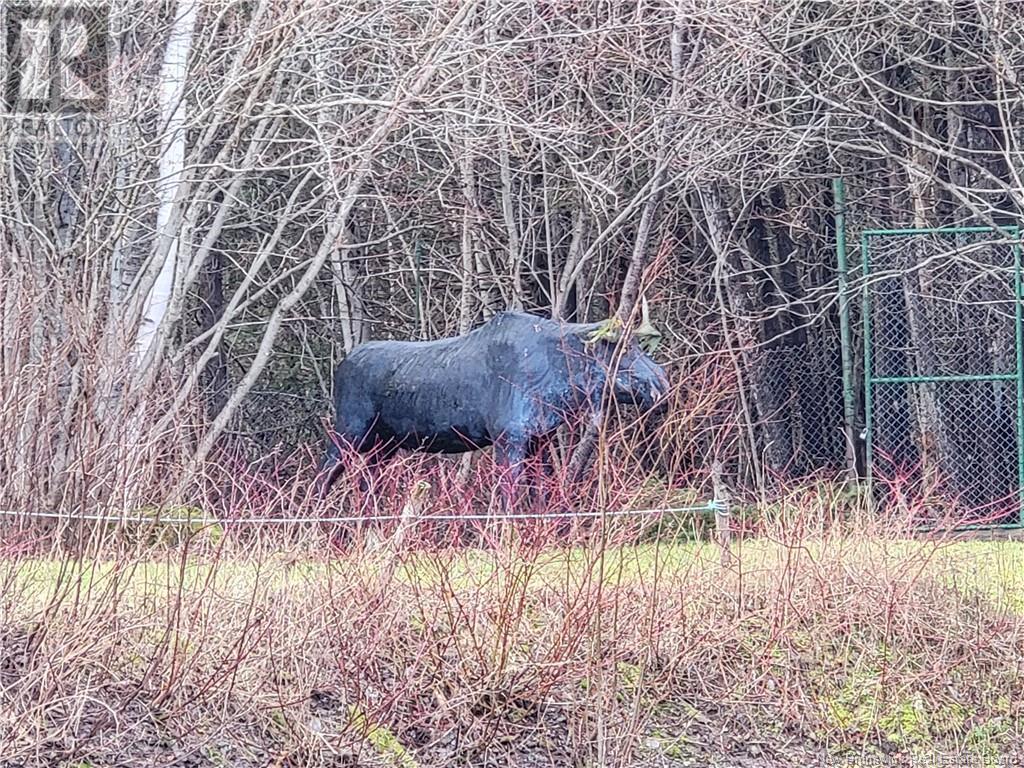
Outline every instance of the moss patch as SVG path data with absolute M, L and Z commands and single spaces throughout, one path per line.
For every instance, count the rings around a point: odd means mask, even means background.
M 383 726 L 371 724 L 365 714 L 356 705 L 350 705 L 348 710 L 351 724 L 367 741 L 381 757 L 385 759 L 397 768 L 418 768 L 417 762 L 412 755 L 401 743 L 392 731 Z

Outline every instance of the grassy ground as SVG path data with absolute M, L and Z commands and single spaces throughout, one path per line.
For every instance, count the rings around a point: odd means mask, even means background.
M 495 550 L 402 551 L 366 547 L 342 556 L 271 542 L 193 542 L 193 546 L 79 560 L 25 556 L 0 560 L 0 766 L 188 765 L 193 766 L 705 765 L 731 758 L 752 765 L 808 765 L 829 758 L 855 764 L 861 754 L 942 752 L 992 760 L 1022 741 L 1024 664 L 1024 545 L 1014 542 L 925 542 L 861 536 L 742 542 L 730 567 L 720 568 L 717 548 L 691 543 L 530 547 L 514 542 Z

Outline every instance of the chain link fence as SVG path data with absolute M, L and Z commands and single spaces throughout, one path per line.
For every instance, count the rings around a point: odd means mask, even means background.
M 864 381 L 868 471 L 881 498 L 923 501 L 928 516 L 953 514 L 980 522 L 1012 522 L 1017 520 L 1023 467 L 1021 449 L 1020 251 L 1015 228 L 1000 234 L 988 228 L 952 228 L 932 230 L 867 230 L 861 239 L 865 270 L 864 299 Z
M 750 378 L 756 380 L 760 417 L 758 430 L 762 433 L 764 461 L 770 473 L 778 480 L 794 480 L 817 472 L 842 469 L 845 456 L 844 417 L 842 395 L 841 351 L 838 335 L 832 328 L 824 329 L 836 337 L 829 343 L 796 339 L 789 345 L 756 350 L 750 357 Z

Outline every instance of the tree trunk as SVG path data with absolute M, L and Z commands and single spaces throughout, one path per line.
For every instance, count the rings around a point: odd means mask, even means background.
M 203 299 L 200 310 L 200 327 L 203 332 L 213 329 L 223 314 L 225 305 L 223 285 L 224 273 L 224 262 L 223 253 L 216 249 L 205 267 L 202 288 Z M 227 395 L 228 381 L 227 360 L 222 348 L 218 345 L 212 358 L 204 367 L 201 389 L 205 396 L 207 413 L 212 419 L 223 408 Z
M 763 454 L 770 469 L 777 474 L 784 472 L 788 464 L 789 452 L 785 425 L 778 420 L 781 405 L 772 387 L 762 350 L 758 349 L 761 341 L 756 319 L 760 308 L 754 302 L 756 288 L 753 282 L 754 266 L 744 246 L 732 244 L 735 215 L 730 211 L 719 190 L 712 188 L 701 196 L 712 249 L 716 256 L 716 275 L 722 286 L 732 320 L 732 333 L 743 369 L 746 373 L 758 424 L 763 436 Z
M 341 323 L 343 346 L 346 355 L 365 340 L 365 314 L 361 292 L 359 288 L 356 259 L 360 252 L 350 246 L 354 241 L 351 229 L 345 226 L 341 237 L 332 249 L 331 259 L 333 280 Z
M 924 252 L 924 238 L 916 238 L 912 247 L 913 263 L 903 266 L 902 282 L 914 355 L 916 376 L 932 376 L 940 374 L 938 358 L 934 345 L 934 329 L 925 297 L 933 295 L 930 278 L 931 268 L 928 264 L 928 254 Z M 918 447 L 920 451 L 922 475 L 926 483 L 954 480 L 956 475 L 948 432 L 943 416 L 938 385 L 932 382 L 915 385 L 917 406 Z M 926 187 L 919 174 L 908 174 L 907 186 L 912 204 L 915 228 L 929 227 Z M 924 158 L 919 155 L 912 158 L 919 171 L 925 171 Z
M 174 291 L 176 273 L 187 264 L 188 254 L 182 251 L 183 245 L 178 231 L 175 213 L 185 181 L 186 127 L 186 106 L 185 91 L 188 59 L 200 3 L 190 0 L 184 0 L 176 11 L 165 53 L 160 78 L 160 124 L 162 129 L 157 175 L 157 192 L 159 203 L 156 220 L 156 234 L 153 256 L 159 263 L 159 269 L 146 297 L 135 343 L 136 362 L 143 371 L 154 356 L 154 347 Z

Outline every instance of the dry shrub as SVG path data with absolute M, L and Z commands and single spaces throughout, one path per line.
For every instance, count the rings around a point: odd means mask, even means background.
M 343 557 L 325 556 L 327 540 L 313 535 L 285 546 L 275 536 L 194 536 L 183 545 L 108 560 L 56 561 L 9 556 L 0 567 L 3 662 L 0 682 L 4 765 L 55 765 L 72 760 L 114 765 L 484 765 L 630 764 L 636 754 L 671 733 L 673 754 L 746 754 L 798 763 L 817 750 L 877 745 L 902 750 L 929 743 L 956 748 L 978 743 L 980 728 L 998 724 L 986 744 L 995 749 L 1018 737 L 1024 620 L 991 596 L 991 571 L 941 542 L 906 542 L 885 535 L 747 540 L 736 568 L 722 572 L 712 547 L 663 543 L 639 547 L 617 544 L 619 533 L 611 523 L 578 547 L 552 548 L 506 532 L 497 549 L 395 549 L 358 539 Z

